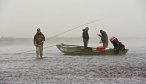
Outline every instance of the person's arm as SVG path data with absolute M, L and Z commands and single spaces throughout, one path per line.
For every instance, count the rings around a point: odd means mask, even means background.
M 45 36 L 43 34 L 44 40 L 45 42 Z
M 33 41 L 33 42 L 36 47 L 36 36 L 35 34 Z
M 102 38 L 103 37 L 99 34 L 97 34 L 98 36 Z
M 43 37 L 42 43 L 44 43 L 45 39 L 44 33 L 43 35 L 42 33 Z

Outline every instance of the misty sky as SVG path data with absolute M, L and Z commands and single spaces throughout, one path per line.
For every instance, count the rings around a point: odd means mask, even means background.
M 46 37 L 51 37 L 61 32 L 63 32 L 69 29 L 76 27 L 94 20 L 99 20 L 97 22 L 83 26 L 75 30 L 69 32 L 63 35 L 62 36 L 81 37 L 82 29 L 87 26 L 90 28 L 89 33 L 91 37 L 95 37 L 97 32 L 101 29 L 105 30 L 108 33 L 109 37 L 114 35 L 120 37 L 146 37 L 146 0 L 0 0 L 0 37 L 23 37 L 32 38 L 36 32 L 36 30 L 39 26 Z

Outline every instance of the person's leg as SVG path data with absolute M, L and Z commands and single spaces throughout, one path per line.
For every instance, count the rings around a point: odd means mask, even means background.
M 43 45 L 40 45 L 40 58 L 42 58 L 43 54 Z
M 84 48 L 87 48 L 87 41 L 85 41 L 84 44 Z
M 108 45 L 107 42 L 103 42 L 103 47 L 106 48 L 107 48 Z
M 84 48 L 87 48 L 87 44 L 85 39 L 83 39 L 84 44 Z
M 108 46 L 108 41 L 104 43 L 104 47 L 107 48 Z
M 85 49 L 85 42 L 83 40 L 84 46 Z
M 88 47 L 88 41 L 86 41 L 86 47 Z
M 103 47 L 107 48 L 106 47 L 106 44 L 104 43 L 103 42 Z
M 36 46 L 36 57 L 39 58 L 39 46 Z

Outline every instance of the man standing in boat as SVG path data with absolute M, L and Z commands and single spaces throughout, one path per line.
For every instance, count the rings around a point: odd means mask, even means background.
M 102 30 L 100 30 L 101 36 L 100 34 L 96 34 L 100 37 L 101 37 L 101 42 L 103 43 L 103 47 L 107 48 L 108 46 L 108 37 L 106 32 Z
M 88 32 L 89 28 L 87 26 L 84 30 L 83 28 L 82 39 L 83 37 L 84 46 L 85 50 L 88 46 L 88 42 L 89 38 Z
M 34 37 L 34 41 L 33 39 L 34 44 L 36 47 L 36 54 L 37 58 L 41 58 L 42 60 L 43 52 L 43 44 L 45 40 L 45 37 L 42 33 L 39 27 L 37 30 L 37 32 Z

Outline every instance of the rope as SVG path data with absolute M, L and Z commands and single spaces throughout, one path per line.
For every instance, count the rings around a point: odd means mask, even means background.
M 103 19 L 97 19 L 99 20 L 95 20 L 84 24 L 78 26 L 65 31 L 51 37 L 47 39 L 46 38 L 46 43 L 49 43 L 47 41 L 56 37 L 64 34 L 68 32 L 79 28 L 85 25 L 90 24 L 101 20 Z
M 29 50 L 27 51 L 22 52 L 18 53 L 15 54 L 21 54 L 31 52 L 36 50 Z M 52 45 L 50 46 L 45 47 L 42 49 L 46 49 L 57 45 Z
M 95 24 L 93 24 L 93 27 L 95 31 L 95 34 L 97 36 L 98 39 L 96 39 L 98 42 L 100 39 L 99 39 L 99 36 L 97 35 L 98 34 L 98 31 L 97 30 Z M 99 40 L 98 39 L 99 39 Z

